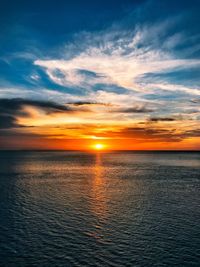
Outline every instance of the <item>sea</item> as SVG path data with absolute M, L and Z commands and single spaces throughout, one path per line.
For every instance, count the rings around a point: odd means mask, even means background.
M 136 152 L 128 151 L 104 152 L 52 151 L 1 151 L 0 156 L 0 267 L 30 267 L 35 266 L 50 267 L 81 266 L 104 267 L 111 266 L 115 267 L 178 266 L 183 267 L 200 266 L 200 152 Z

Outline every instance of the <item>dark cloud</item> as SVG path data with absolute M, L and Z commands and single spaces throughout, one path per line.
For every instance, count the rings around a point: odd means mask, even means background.
M 99 105 L 106 106 L 110 106 L 111 104 L 99 102 L 85 101 L 78 101 L 74 102 L 66 103 L 68 104 L 76 106 L 89 105 Z
M 187 137 L 200 137 L 200 129 L 196 129 L 192 130 L 186 131 L 184 135 Z
M 85 101 L 78 101 L 74 102 L 67 103 L 69 104 L 77 106 L 88 105 L 95 105 L 96 103 L 95 102 Z
M 16 127 L 19 125 L 17 125 L 15 116 L 6 114 L 1 114 L 0 112 L 0 129 L 9 128 Z
M 176 134 L 175 130 L 170 130 L 163 128 L 150 128 L 149 126 L 145 126 L 143 127 L 130 127 L 122 129 L 121 134 L 127 137 L 134 137 L 138 139 L 143 139 L 147 141 L 163 141 L 167 142 L 178 141 L 182 140 L 180 136 Z
M 149 121 L 154 122 L 171 122 L 176 121 L 176 119 L 172 117 L 153 117 L 149 119 Z
M 48 101 L 39 101 L 16 98 L 14 99 L 0 99 L 0 129 L 18 127 L 20 127 L 17 122 L 17 117 L 20 116 L 28 117 L 29 116 L 28 112 L 25 112 L 23 108 L 24 106 L 28 106 L 35 107 L 39 109 L 41 109 L 46 113 L 48 114 L 60 112 L 72 112 L 74 111 L 71 107 L 63 105 Z
M 71 108 L 67 106 L 63 105 L 48 101 L 30 100 L 18 98 L 13 98 L 15 99 L 0 99 L 0 111 L 3 110 L 12 110 L 19 111 L 24 106 L 32 106 L 36 107 L 41 108 L 50 112 L 63 111 L 71 111 Z

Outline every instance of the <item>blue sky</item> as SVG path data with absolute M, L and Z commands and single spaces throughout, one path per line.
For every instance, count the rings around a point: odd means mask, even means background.
M 157 124 L 150 127 L 169 129 L 176 135 L 185 138 L 198 137 L 200 112 L 199 106 L 200 100 L 200 33 L 199 29 L 200 21 L 200 2 L 196 0 L 178 1 L 166 0 L 160 1 L 156 0 L 90 1 L 53 1 L 40 0 L 30 1 L 9 0 L 0 2 L 0 99 L 7 99 L 11 101 L 16 98 L 34 101 L 46 101 L 62 105 L 72 105 L 80 102 L 88 112 L 81 110 L 62 123 L 67 127 L 72 124 L 89 125 L 105 125 L 111 123 L 114 127 L 120 120 L 122 124 L 119 131 L 131 125 L 133 128 L 143 123 L 146 131 L 150 122 Z M 12 118 L 15 122 L 9 131 L 26 131 L 21 129 L 17 129 L 16 125 L 28 127 L 43 127 L 47 123 L 42 123 L 41 112 L 33 112 L 29 110 L 24 117 L 22 113 L 12 114 Z M 49 112 L 42 110 L 48 117 L 44 118 L 52 128 L 56 124 Z M 92 134 L 99 137 L 109 136 L 109 128 L 101 130 Z M 43 106 L 23 102 L 22 106 L 30 106 L 34 110 Z M 5 121 L 5 110 L 0 111 L 0 119 Z M 5 127 L 3 121 L 0 125 L 4 132 L 9 130 Z M 34 131 L 28 129 L 29 134 L 35 135 Z M 90 134 L 82 136 L 90 138 Z M 188 132 L 192 129 L 195 134 Z M 158 126 L 159 121 L 163 124 Z

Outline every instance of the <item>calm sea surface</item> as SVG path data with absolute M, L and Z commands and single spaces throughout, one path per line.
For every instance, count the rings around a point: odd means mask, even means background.
M 125 152 L 111 153 L 51 152 L 0 152 L 0 266 L 25 266 L 29 267 L 34 266 L 134 266 L 200 266 L 200 153 L 129 153 Z

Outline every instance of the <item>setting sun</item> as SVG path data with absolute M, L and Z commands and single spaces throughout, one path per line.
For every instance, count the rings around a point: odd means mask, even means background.
M 94 149 L 99 150 L 105 149 L 103 148 L 106 147 L 102 144 L 99 143 L 94 145 Z

